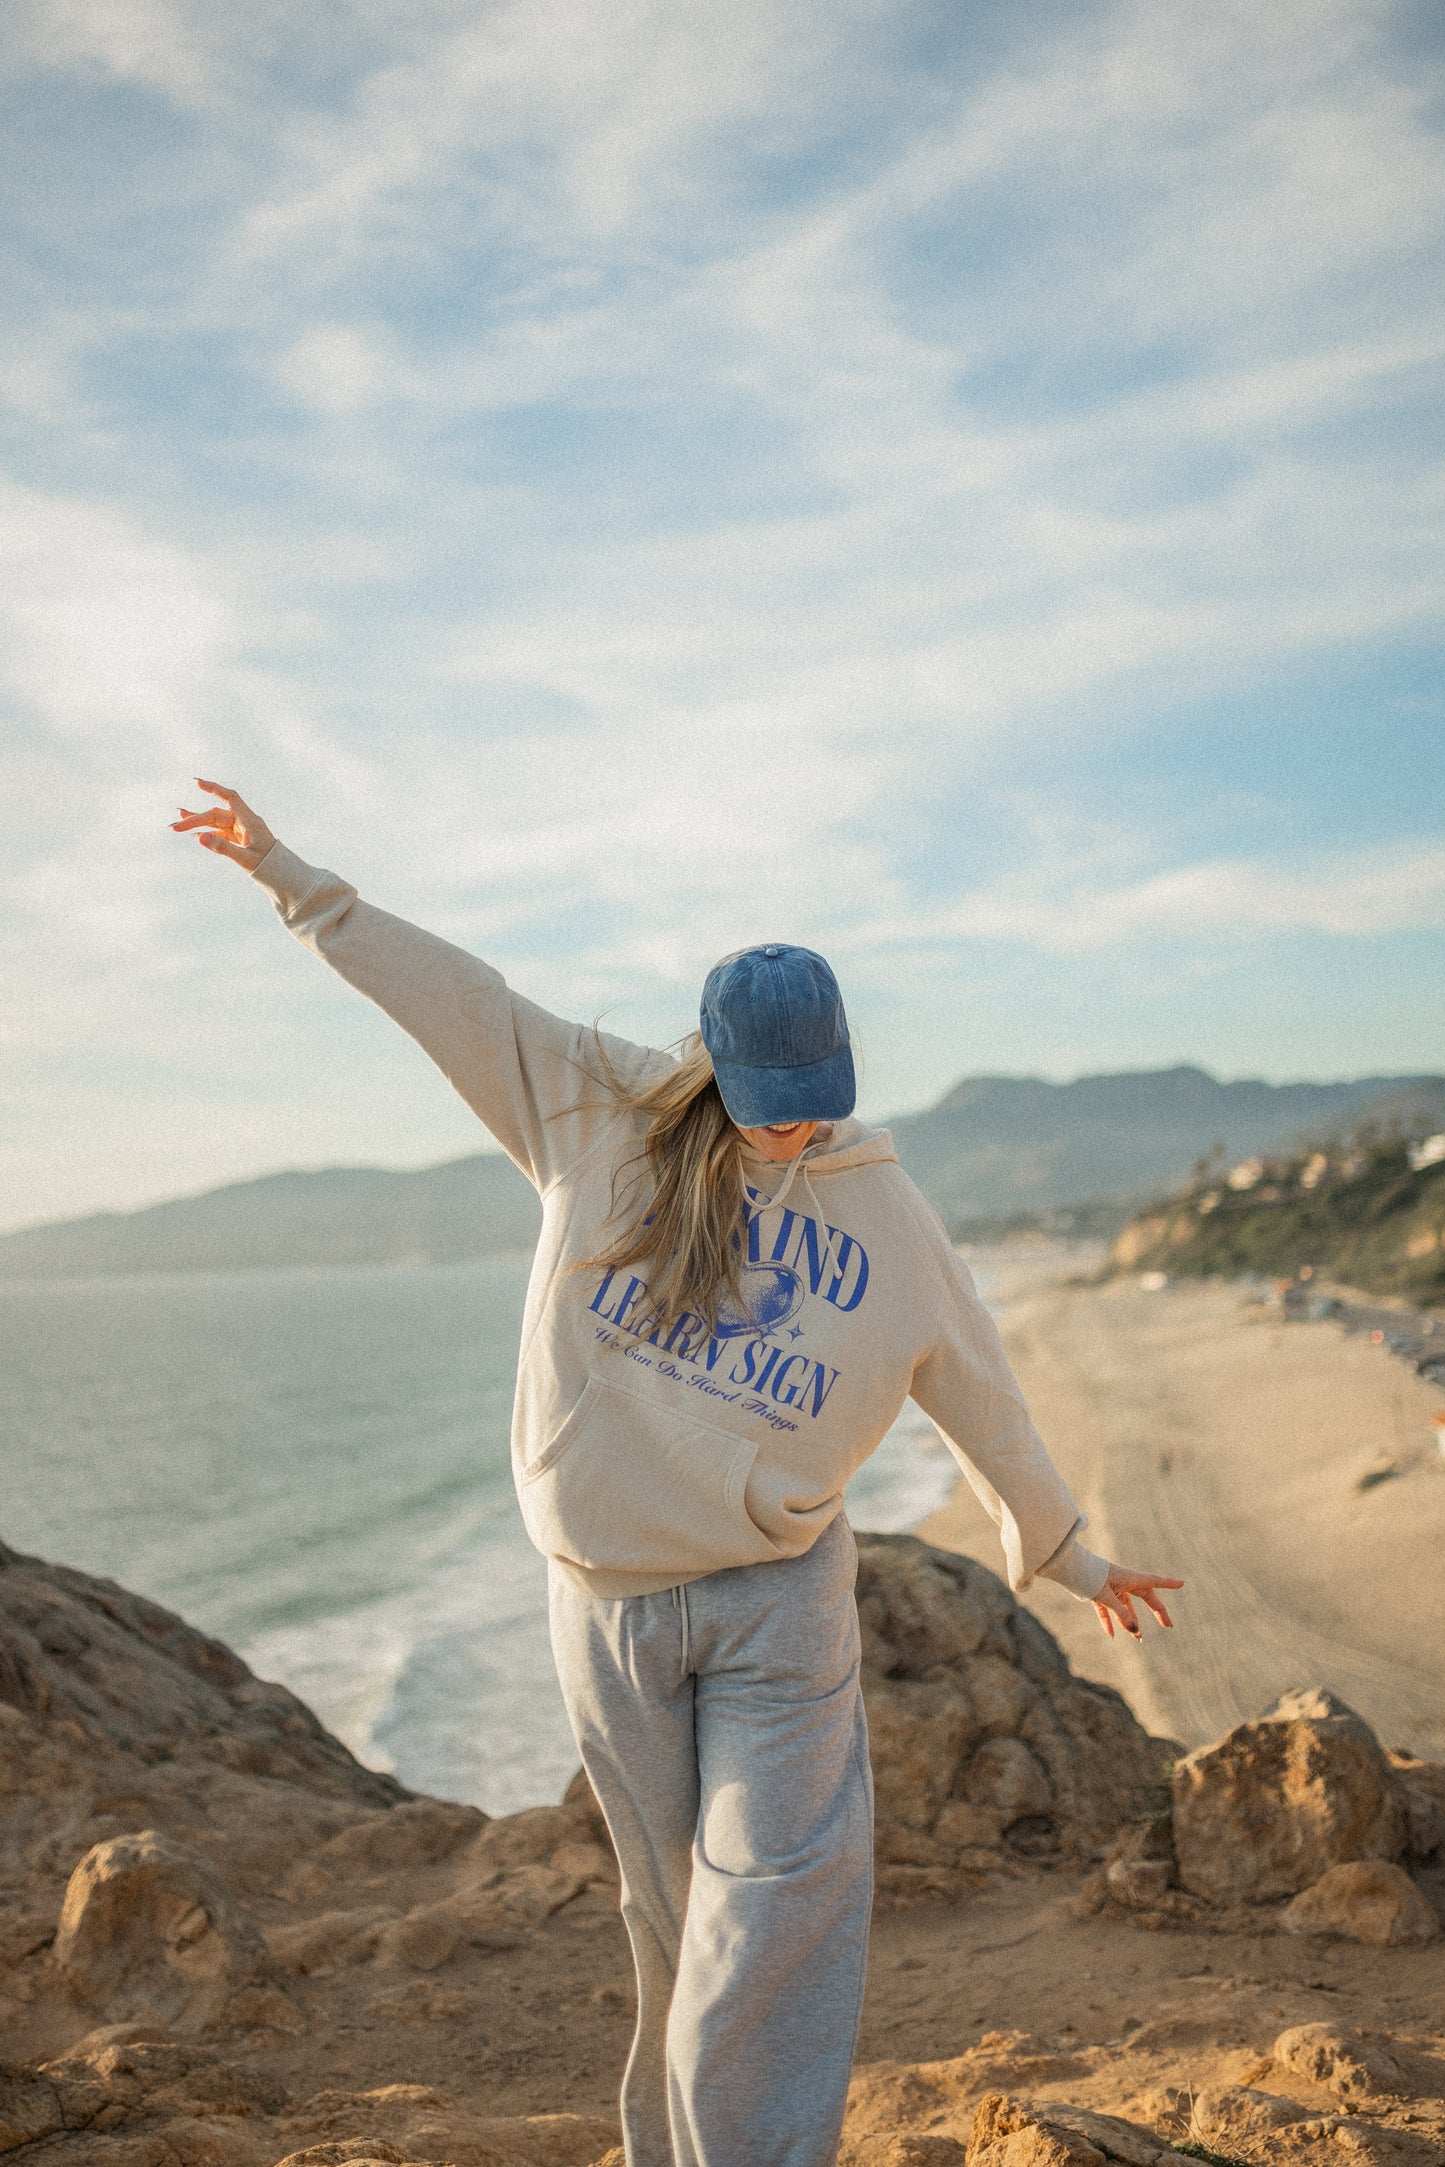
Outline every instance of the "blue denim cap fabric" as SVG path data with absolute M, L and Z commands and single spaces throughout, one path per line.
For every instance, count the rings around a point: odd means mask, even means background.
M 856 1084 L 848 1027 L 838 984 L 827 962 L 812 950 L 788 944 L 766 944 L 725 957 L 709 973 L 702 992 L 700 1027 L 727 1113 L 742 1128 L 757 1128 L 785 1122 L 839 1120 L 854 1111 Z

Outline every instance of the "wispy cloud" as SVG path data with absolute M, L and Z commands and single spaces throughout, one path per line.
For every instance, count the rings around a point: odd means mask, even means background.
M 489 946 L 541 996 L 657 1033 L 681 1027 L 699 966 L 738 940 L 789 929 L 846 953 L 879 1025 L 878 1100 L 917 1098 L 919 1062 L 946 1063 L 917 986 L 978 951 L 1036 958 L 1063 1008 L 1133 955 L 1239 971 L 1260 943 L 1339 942 L 1364 1062 L 1431 1060 L 1418 1010 L 1386 1009 L 1390 954 L 1440 927 L 1440 880 L 1419 711 L 1398 699 L 1397 657 L 1435 650 L 1444 523 L 1439 446 L 1442 56 L 1390 0 L 1315 0 L 1289 9 L 1116 0 L 1006 14 L 860 0 L 700 0 L 697 6 L 348 1 L 313 18 L 273 0 L 230 12 L 196 0 L 18 0 L 0 78 L 16 127 L 11 357 L 0 371 L 0 666 L 9 1040 L 58 1066 L 54 1105 L 10 1102 L 14 1201 L 163 1189 L 162 1148 L 110 1142 L 165 1099 L 153 1059 L 224 986 L 211 1056 L 245 1100 L 217 1119 L 238 1170 L 306 1132 L 382 1152 L 411 1071 L 369 1038 L 340 1089 L 277 1116 L 322 993 L 268 947 L 214 868 L 168 852 L 158 822 L 197 766 L 227 769 L 299 844 L 458 938 Z M 1258 994 L 1198 1043 L 1264 1066 L 1271 1003 Z M 1198 1022 L 1161 980 L 1146 993 L 1161 1041 Z M 412 1156 L 462 1136 L 428 1101 Z M 1327 1057 L 1306 1027 L 1274 1067 Z M 1127 838 L 1099 855 L 1078 840 L 1093 821 Z M 186 1104 L 211 1090 L 200 1046 Z
M 1247 860 L 1210 860 L 1107 884 L 1066 869 L 1048 881 L 1010 879 L 962 896 L 943 911 L 866 919 L 850 930 L 850 945 L 867 950 L 968 941 L 1014 943 L 1065 956 L 1126 948 L 1140 941 L 1175 943 L 1194 950 L 1219 943 L 1251 943 L 1283 932 L 1306 931 L 1353 940 L 1407 932 L 1445 930 L 1445 846 L 1427 840 L 1348 854 L 1288 866 Z

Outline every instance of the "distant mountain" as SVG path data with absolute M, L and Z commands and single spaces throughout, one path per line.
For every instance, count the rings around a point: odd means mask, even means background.
M 955 1231 L 1084 1206 L 1112 1207 L 1112 1227 L 1134 1206 L 1180 1186 L 1198 1159 L 1219 1144 L 1230 1161 L 1368 1123 L 1417 1135 L 1445 1127 L 1445 1077 L 1371 1078 L 1336 1084 L 1220 1083 L 1198 1068 L 1182 1068 L 1086 1078 L 1061 1086 L 1031 1078 L 979 1077 L 960 1081 L 934 1109 L 892 1123 L 902 1162 Z M 499 1153 L 482 1153 L 415 1172 L 348 1167 L 278 1174 L 125 1213 L 104 1213 L 0 1236 L 0 1278 L 434 1262 L 532 1247 L 540 1221 L 538 1202 L 526 1179 Z
M 1382 1131 L 1395 1125 L 1414 1134 L 1445 1126 L 1445 1077 L 1372 1077 L 1344 1083 L 1271 1085 L 1262 1081 L 1220 1082 L 1195 1066 L 1086 1077 L 1062 1086 L 1027 1077 L 981 1076 L 962 1080 L 932 1109 L 891 1124 L 902 1162 L 951 1227 L 1090 1204 L 1130 1205 L 1180 1186 L 1198 1159 L 1219 1146 L 1229 1161 L 1278 1148 L 1302 1136 L 1327 1136 L 1372 1120 Z
M 531 1249 L 541 1223 L 536 1193 L 510 1160 L 499 1153 L 483 1153 L 418 1171 L 400 1172 L 361 1167 L 280 1173 L 126 1213 L 104 1213 L 12 1233 L 0 1239 L 0 1278 L 134 1274 L 147 1272 L 267 1269 L 450 1261 L 490 1252 Z

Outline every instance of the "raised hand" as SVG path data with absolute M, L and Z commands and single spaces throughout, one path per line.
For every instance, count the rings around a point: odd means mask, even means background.
M 276 840 L 266 825 L 235 791 L 212 781 L 196 778 L 199 788 L 224 801 L 221 806 L 195 812 L 180 807 L 181 817 L 170 824 L 175 832 L 197 832 L 197 841 L 212 851 L 229 857 L 249 872 L 254 871 Z
M 1137 1640 L 1141 1637 L 1141 1624 L 1132 1598 L 1137 1596 L 1165 1628 L 1172 1627 L 1172 1621 L 1164 1604 L 1155 1591 L 1159 1589 L 1180 1589 L 1184 1584 L 1180 1579 L 1135 1572 L 1111 1563 L 1105 1586 L 1093 1602 L 1104 1632 L 1114 1638 L 1116 1618 L 1122 1622 L 1124 1630 Z

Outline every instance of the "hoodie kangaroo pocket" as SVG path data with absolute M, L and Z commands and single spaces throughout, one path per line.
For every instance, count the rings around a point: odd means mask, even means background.
M 744 1495 L 759 1445 L 676 1410 L 592 1377 L 568 1418 L 522 1475 L 520 1493 L 523 1519 L 531 1539 L 545 1554 L 585 1567 L 644 1573 L 676 1573 L 679 1579 L 733 1566 L 764 1561 L 784 1554 L 748 1517 Z

